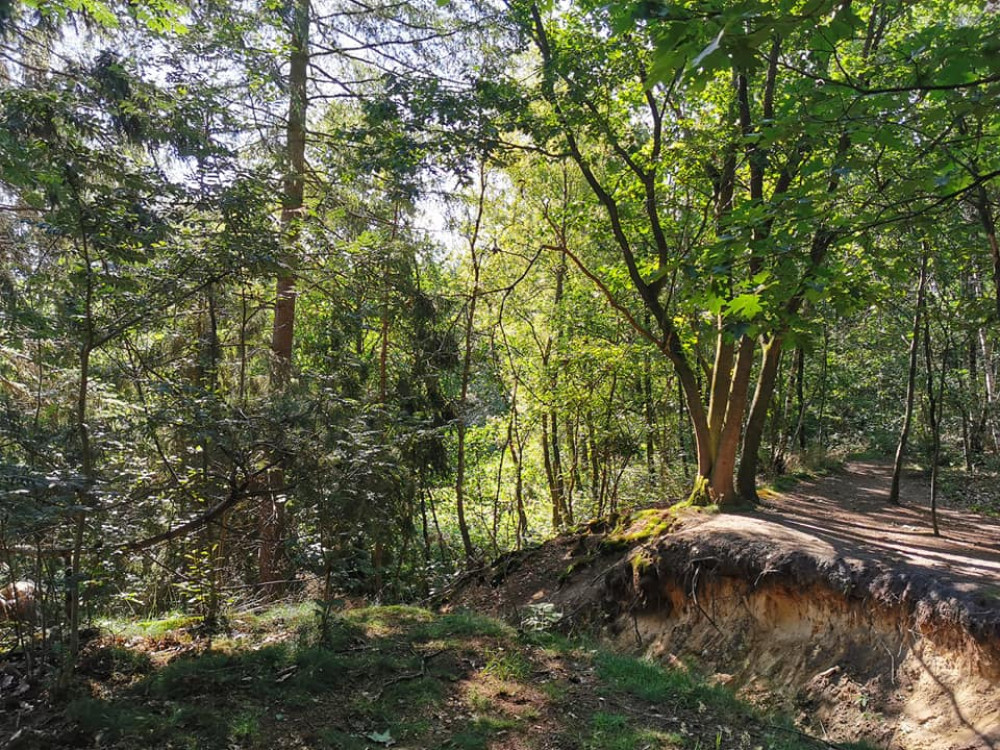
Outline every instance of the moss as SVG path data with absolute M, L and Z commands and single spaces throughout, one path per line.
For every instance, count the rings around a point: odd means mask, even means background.
M 649 570 L 653 567 L 653 561 L 651 557 L 644 552 L 640 552 L 631 557 L 630 564 L 633 572 L 636 576 L 640 576 Z
M 677 518 L 673 508 L 652 508 L 639 511 L 624 519 L 622 525 L 603 540 L 599 546 L 601 552 L 623 551 L 643 542 L 667 534 L 676 522 Z
M 597 557 L 593 554 L 589 554 L 573 561 L 560 573 L 558 580 L 559 585 L 563 584 L 576 572 L 590 565 Z
M 700 475 L 696 477 L 691 493 L 684 504 L 691 507 L 706 507 L 712 505 L 713 501 L 709 479 Z

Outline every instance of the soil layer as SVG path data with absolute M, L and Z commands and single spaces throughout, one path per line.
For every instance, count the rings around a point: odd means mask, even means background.
M 618 644 L 669 662 L 689 662 L 738 688 L 745 697 L 791 710 L 805 730 L 834 741 L 868 740 L 878 746 L 902 750 L 968 750 L 1000 747 L 1000 523 L 954 507 L 940 512 L 941 537 L 931 534 L 928 512 L 918 504 L 926 492 L 922 476 L 912 474 L 903 484 L 903 507 L 887 506 L 889 467 L 881 462 L 855 462 L 830 477 L 802 482 L 786 494 L 768 493 L 764 508 L 752 514 L 714 515 L 701 512 L 647 511 L 608 530 L 596 527 L 558 538 L 537 549 L 505 559 L 476 585 L 463 587 L 452 604 L 477 607 L 515 620 L 548 615 L 569 628 L 598 627 Z

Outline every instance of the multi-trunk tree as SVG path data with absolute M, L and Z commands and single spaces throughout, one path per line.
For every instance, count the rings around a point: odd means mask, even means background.
M 941 89 L 983 94 L 996 80 L 987 63 L 959 73 L 944 57 L 963 43 L 987 44 L 994 18 L 970 28 L 961 18 L 942 26 L 928 9 L 911 13 L 888 3 L 817 2 L 804 3 L 694 4 L 650 3 L 569 8 L 532 2 L 513 3 L 508 18 L 532 44 L 515 60 L 505 84 L 487 89 L 499 109 L 507 108 L 511 142 L 573 161 L 588 185 L 605 224 L 601 230 L 631 284 L 627 296 L 615 291 L 600 270 L 577 263 L 640 332 L 674 365 L 694 432 L 698 470 L 690 500 L 728 505 L 754 500 L 758 454 L 783 347 L 802 333 L 812 308 L 823 298 L 847 303 L 859 293 L 851 268 L 851 242 L 870 229 L 934 210 L 983 184 L 993 174 L 981 168 L 974 175 L 918 176 L 903 193 L 886 189 L 889 176 L 905 172 L 914 143 L 944 137 L 952 126 L 942 120 L 940 103 L 924 101 L 924 93 Z M 937 35 L 936 54 L 920 66 L 907 67 L 931 23 Z

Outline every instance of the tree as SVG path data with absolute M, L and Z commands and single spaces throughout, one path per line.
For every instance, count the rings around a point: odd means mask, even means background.
M 813 3 L 804 9 L 767 4 L 735 6 L 626 4 L 599 8 L 558 8 L 529 2 L 513 4 L 509 18 L 533 43 L 540 71 L 536 77 L 508 77 L 498 96 L 516 116 L 510 126 L 529 136 L 533 149 L 564 154 L 575 163 L 604 214 L 607 240 L 614 246 L 630 282 L 633 301 L 620 298 L 589 268 L 585 268 L 640 335 L 650 340 L 675 367 L 694 431 L 698 468 L 691 502 L 731 505 L 754 498 L 757 457 L 783 345 L 815 302 L 850 292 L 844 254 L 833 253 L 871 225 L 900 219 L 916 210 L 927 211 L 981 183 L 981 176 L 952 190 L 927 191 L 922 184 L 871 214 L 854 215 L 865 193 L 880 190 L 879 174 L 902 167 L 907 117 L 926 113 L 899 94 L 933 87 L 926 74 L 899 86 L 900 70 L 928 18 L 897 13 L 883 4 Z M 990 70 L 958 85 L 968 89 L 989 86 Z M 951 45 L 967 39 L 966 27 L 949 27 Z M 636 302 L 649 314 L 655 328 L 643 327 Z M 957 85 L 934 58 L 943 86 Z M 935 109 L 920 122 L 932 130 L 940 113 Z M 533 63 L 527 54 L 518 59 L 518 70 Z M 989 22 L 974 30 L 986 40 Z M 751 403 L 749 389 L 756 369 L 757 383 Z M 734 475 L 742 441 L 739 482 Z
M 276 282 L 271 347 L 273 358 L 270 385 L 276 394 L 283 393 L 292 377 L 295 324 L 296 289 L 295 284 L 298 248 L 305 205 L 306 140 L 308 105 L 307 89 L 309 56 L 310 0 L 290 0 L 284 9 L 288 27 L 289 69 L 287 80 L 288 99 L 282 203 L 280 221 L 284 231 L 285 249 Z M 280 568 L 281 547 L 286 535 L 285 503 L 285 475 L 279 463 L 269 478 L 270 492 L 263 497 L 260 509 L 260 542 L 258 564 L 259 581 L 271 587 L 269 595 L 276 596 L 280 591 L 279 581 L 284 577 Z

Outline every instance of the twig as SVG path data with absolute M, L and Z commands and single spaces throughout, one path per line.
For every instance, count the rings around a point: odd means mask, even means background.
M 427 673 L 427 662 L 431 659 L 439 655 L 445 651 L 443 649 L 427 655 L 422 655 L 421 660 L 421 664 L 419 672 L 405 673 L 391 679 L 384 683 L 372 699 L 373 702 L 378 702 L 382 697 L 386 689 L 394 685 L 399 683 L 424 677 Z

